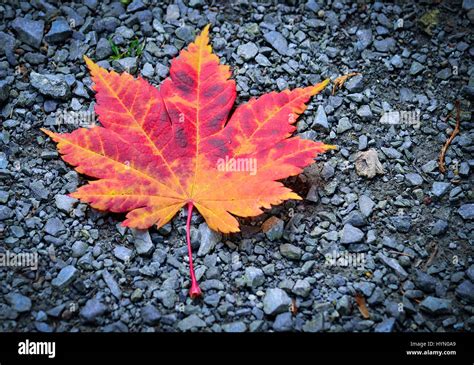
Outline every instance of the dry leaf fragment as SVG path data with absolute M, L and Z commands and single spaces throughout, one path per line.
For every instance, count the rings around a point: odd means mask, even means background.
M 383 166 L 379 160 L 377 152 L 375 149 L 370 149 L 364 152 L 359 152 L 356 157 L 355 165 L 356 171 L 358 175 L 366 177 L 370 179 L 374 177 L 378 174 L 384 174 L 385 172 Z
M 366 319 L 370 318 L 369 312 L 367 307 L 366 304 L 364 296 L 360 293 L 356 293 L 355 298 L 355 300 L 358 306 L 358 308 L 362 316 Z
M 332 91 L 332 95 L 334 95 L 337 90 L 340 89 L 349 78 L 358 75 L 360 75 L 360 73 L 354 72 L 352 73 L 351 73 L 337 77 L 334 81 L 333 89 Z

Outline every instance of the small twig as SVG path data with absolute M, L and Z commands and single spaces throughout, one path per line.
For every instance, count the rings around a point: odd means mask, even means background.
M 445 160 L 445 155 L 447 151 L 448 148 L 453 140 L 460 132 L 460 102 L 458 99 L 456 102 L 456 124 L 454 129 L 452 133 L 448 139 L 443 146 L 440 152 L 438 164 L 439 164 L 439 169 L 441 173 L 445 173 L 446 171 Z M 450 116 L 450 114 L 449 113 L 447 119 L 448 120 Z
M 290 305 L 290 312 L 294 315 L 296 315 L 298 311 L 298 307 L 297 306 L 296 301 L 293 297 L 292 299 L 292 303 Z
M 441 7 L 453 13 L 457 12 L 456 11 L 456 10 L 450 7 L 445 4 L 444 4 L 442 5 L 441 6 Z
M 430 256 L 427 261 L 423 266 L 423 270 L 426 271 L 429 266 L 430 266 L 434 259 L 437 253 L 438 249 L 438 245 L 435 244 L 433 250 L 430 255 Z
M 354 72 L 352 73 L 351 73 L 337 77 L 334 81 L 334 87 L 333 85 L 332 95 L 334 95 L 338 88 L 339 90 L 347 80 L 349 78 L 358 75 L 360 75 L 360 73 Z

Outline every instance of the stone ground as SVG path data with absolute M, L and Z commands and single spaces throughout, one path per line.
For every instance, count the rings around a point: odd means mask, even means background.
M 0 253 L 39 253 L 38 271 L 17 267 L 0 267 L 0 331 L 229 331 L 378 331 L 471 331 L 474 327 L 473 195 L 472 188 L 473 125 L 470 113 L 474 84 L 472 23 L 474 19 L 474 1 L 433 1 L 383 3 L 367 1 L 249 2 L 207 2 L 192 0 L 152 6 L 150 0 L 135 0 L 127 6 L 118 2 L 90 0 L 58 3 L 42 0 L 20 2 L 9 0 L 0 5 L 0 94 L 2 127 L 0 135 Z M 338 145 L 339 150 L 326 154 L 300 176 L 284 182 L 307 199 L 300 201 L 289 201 L 254 219 L 241 219 L 242 233 L 223 236 L 211 232 L 196 213 L 192 221 L 195 264 L 204 294 L 203 300 L 190 301 L 184 213 L 160 230 L 132 231 L 119 227 L 124 215 L 104 214 L 65 196 L 87 181 L 59 158 L 54 145 L 39 129 L 44 126 L 62 132 L 75 130 L 79 125 L 67 120 L 57 126 L 57 111 L 91 112 L 94 101 L 90 78 L 81 56 L 86 54 L 101 65 L 140 74 L 157 86 L 168 74 L 169 61 L 209 22 L 214 50 L 232 69 L 239 93 L 237 104 L 269 91 L 304 86 L 352 72 L 358 72 L 332 97 L 330 87 L 311 101 L 307 110 L 297 122 L 299 136 Z M 461 107 L 461 131 L 446 152 L 446 174 L 439 173 L 437 159 L 441 147 L 453 130 L 457 99 Z M 110 38 L 120 52 L 131 51 L 114 61 Z M 370 317 L 364 318 L 356 301 L 364 301 Z M 382 168 L 365 173 L 379 158 Z

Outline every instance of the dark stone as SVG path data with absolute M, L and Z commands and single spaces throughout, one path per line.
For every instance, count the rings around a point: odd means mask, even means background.
M 17 34 L 19 40 L 33 47 L 38 48 L 40 47 L 43 38 L 44 28 L 44 21 L 40 20 L 37 21 L 29 19 L 23 18 L 16 18 L 11 25 Z
M 72 31 L 66 19 L 62 18 L 57 18 L 59 19 L 54 20 L 49 31 L 44 38 L 46 42 L 51 43 L 58 43 L 62 42 L 66 40 L 72 36 Z

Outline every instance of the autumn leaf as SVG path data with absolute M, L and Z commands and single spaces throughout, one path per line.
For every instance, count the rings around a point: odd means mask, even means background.
M 188 208 L 187 239 L 192 283 L 190 294 L 195 297 L 201 294 L 193 268 L 189 233 L 192 210 L 196 207 L 211 229 L 225 233 L 240 231 L 236 216 L 245 217 L 256 216 L 262 213 L 262 208 L 269 208 L 288 199 L 301 199 L 298 195 L 278 181 L 301 172 L 304 167 L 313 163 L 316 155 L 335 147 L 293 136 L 296 118 L 305 110 L 307 101 L 327 85 L 328 80 L 313 86 L 269 93 L 237 107 L 229 119 L 229 115 L 236 97 L 236 86 L 228 66 L 221 64 L 209 44 L 208 25 L 197 38 L 171 62 L 170 75 L 162 84 L 159 90 L 140 77 L 136 79 L 128 73 L 110 72 L 100 67 L 88 58 L 84 57 L 92 76 L 97 103 L 95 109 L 102 126 L 78 129 L 70 133 L 60 134 L 44 130 L 58 145 L 62 158 L 79 172 L 96 179 L 70 195 L 100 210 L 115 212 L 128 212 L 122 226 L 145 229 L 153 225 L 163 226 L 184 206 Z

